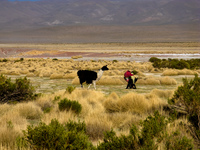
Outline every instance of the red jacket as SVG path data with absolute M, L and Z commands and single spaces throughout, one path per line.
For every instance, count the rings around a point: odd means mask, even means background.
M 134 75 L 132 74 L 131 73 L 129 70 L 124 73 L 124 77 L 126 77 L 126 78 Z

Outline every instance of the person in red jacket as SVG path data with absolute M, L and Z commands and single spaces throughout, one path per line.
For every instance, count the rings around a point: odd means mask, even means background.
M 136 89 L 136 85 L 135 84 L 138 78 L 133 75 L 135 74 L 133 70 L 131 73 L 128 69 L 128 71 L 126 71 L 124 75 L 124 79 L 128 82 L 126 89 L 130 88 L 131 89 Z

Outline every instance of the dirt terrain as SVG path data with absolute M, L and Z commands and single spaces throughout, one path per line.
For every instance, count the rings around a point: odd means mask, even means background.
M 99 43 L 77 44 L 0 44 L 0 58 L 7 58 L 11 57 L 24 58 L 65 58 L 69 59 L 70 58 L 82 60 L 93 59 L 121 60 L 138 61 L 147 61 L 150 57 L 171 58 L 178 58 L 182 57 L 183 59 L 198 58 L 200 57 L 200 43 L 196 42 L 186 43 Z

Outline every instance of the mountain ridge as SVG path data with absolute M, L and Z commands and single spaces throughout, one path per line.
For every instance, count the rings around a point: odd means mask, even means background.
M 53 42 L 53 35 L 64 34 L 67 36 L 71 35 L 79 40 L 73 40 L 76 41 L 81 42 L 81 36 L 87 35 L 90 42 L 90 36 L 95 36 L 96 39 L 100 39 L 99 35 L 111 42 L 115 42 L 116 37 L 118 42 L 122 37 L 130 39 L 124 41 L 131 41 L 135 35 L 133 31 L 137 32 L 138 36 L 140 31 L 142 36 L 148 35 L 155 31 L 155 35 L 161 34 L 155 39 L 151 39 L 154 41 L 160 36 L 165 41 L 171 41 L 170 36 L 176 39 L 178 35 L 186 40 L 187 35 L 183 35 L 188 33 L 188 40 L 193 40 L 197 41 L 199 37 L 197 32 L 199 32 L 198 25 L 200 25 L 200 1 L 196 0 L 153 0 L 83 0 L 85 1 L 77 0 L 43 0 L 31 2 L 29 1 L 20 1 L 10 2 L 7 0 L 2 0 L 0 3 L 0 42 L 5 40 L 14 41 L 18 38 L 23 37 L 21 40 L 26 38 L 32 39 L 52 37 Z M 105 36 L 101 34 L 102 32 L 109 35 L 110 39 L 105 38 Z M 128 28 L 131 30 L 129 34 Z M 148 39 L 152 36 L 144 38 Z M 117 34 L 117 37 L 113 36 Z M 175 34 L 173 36 L 169 34 Z M 170 31 L 175 31 L 174 33 Z

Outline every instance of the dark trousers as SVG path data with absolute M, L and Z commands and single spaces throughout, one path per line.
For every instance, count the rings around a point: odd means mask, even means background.
M 130 88 L 131 89 L 136 89 L 136 85 L 135 84 L 133 84 L 138 80 L 134 81 L 134 83 L 133 82 L 132 78 L 130 76 L 129 79 L 126 89 Z

